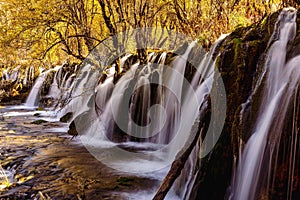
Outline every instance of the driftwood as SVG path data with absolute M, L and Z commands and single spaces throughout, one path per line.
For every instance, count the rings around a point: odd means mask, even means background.
M 181 173 L 181 172 L 195 145 L 196 145 L 200 135 L 204 128 L 205 119 L 208 115 L 208 111 L 206 108 L 205 110 L 201 115 L 197 133 L 193 136 L 191 136 L 191 140 L 190 140 L 186 142 L 188 143 L 192 140 L 191 144 L 186 144 L 187 147 L 180 156 L 176 158 L 173 162 L 169 171 L 167 175 L 162 182 L 155 195 L 152 200 L 163 200 L 172 186 L 175 181 Z M 180 154 L 182 151 L 178 153 Z

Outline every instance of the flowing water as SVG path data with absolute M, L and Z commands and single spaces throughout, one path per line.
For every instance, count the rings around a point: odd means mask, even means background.
M 31 107 L 35 107 L 38 106 L 41 94 L 40 95 L 42 85 L 43 85 L 47 77 L 50 72 L 50 70 L 47 71 L 42 73 L 41 73 L 35 82 L 35 83 L 30 93 L 29 94 L 25 103 L 25 106 Z
M 295 89 L 297 89 L 300 76 L 299 61 L 299 56 L 286 63 L 287 43 L 294 39 L 296 31 L 296 15 L 297 11 L 293 9 L 284 9 L 278 17 L 277 26 L 274 33 L 277 35 L 274 42 L 270 47 L 264 69 L 266 73 L 265 81 L 264 92 L 256 125 L 253 133 L 247 143 L 244 150 L 237 170 L 236 177 L 233 183 L 233 187 L 234 189 L 231 196 L 232 199 L 242 200 L 247 199 L 251 200 L 259 197 L 261 192 L 265 192 L 267 197 L 268 192 L 262 191 L 260 187 L 266 188 L 267 191 L 270 186 L 269 183 L 271 176 L 271 172 L 273 161 L 271 156 L 275 156 L 274 149 L 276 144 L 280 143 L 280 136 L 283 126 L 285 115 Z M 262 185 L 262 177 L 268 176 L 267 185 Z M 269 148 L 271 153 L 269 155 L 264 152 Z M 276 119 L 278 123 L 274 123 Z
M 41 89 L 44 84 L 45 84 L 47 76 L 48 76 L 50 72 L 55 71 L 60 71 L 61 66 L 57 66 L 57 67 L 48 70 L 42 73 L 41 72 L 39 76 L 36 80 L 29 94 L 25 103 L 25 107 L 26 106 L 30 108 L 31 107 L 37 107 L 39 104 L 40 99 L 41 95 Z M 52 91 L 52 87 L 50 89 L 50 95 Z M 57 72 L 56 74 L 55 72 L 55 77 L 56 77 Z M 56 79 L 56 78 L 54 78 L 54 82 Z M 58 93 L 57 95 L 59 95 Z
M 37 114 L 41 111 L 30 111 L 22 109 L 18 110 L 11 109 L 10 107 L 2 107 L 0 117 L 0 142 L 1 146 L 0 163 L 0 199 L 105 199 L 109 199 L 124 200 L 135 191 L 144 191 L 146 196 L 148 189 L 159 183 L 154 177 L 140 177 L 133 174 L 127 174 L 112 169 L 102 164 L 96 159 L 81 145 L 79 140 L 70 140 L 70 136 L 65 133 L 68 129 L 68 124 L 57 122 L 43 122 L 39 124 L 34 123 L 41 119 Z
M 51 71 L 55 71 L 52 83 L 47 96 L 59 98 L 55 113 L 55 119 L 53 120 L 53 112 L 45 111 L 20 111 L 8 108 L 9 112 L 5 113 L 3 117 L 16 118 L 27 116 L 38 116 L 37 119 L 42 119 L 52 123 L 58 123 L 59 118 L 70 112 L 74 113 L 70 121 L 74 120 L 76 128 L 80 135 L 78 142 L 82 143 L 95 157 L 99 156 L 101 161 L 108 166 L 125 172 L 131 176 L 135 176 L 154 181 L 148 191 L 142 192 L 145 198 L 150 198 L 169 169 L 169 165 L 189 138 L 185 136 L 185 132 L 191 130 L 199 112 L 200 105 L 205 101 L 205 96 L 209 94 L 213 79 L 213 64 L 211 54 L 205 56 L 199 67 L 199 71 L 191 86 L 184 77 L 188 56 L 197 42 L 192 42 L 184 54 L 174 59 L 170 66 L 164 66 L 167 54 L 163 52 L 158 59 L 156 53 L 149 54 L 149 63 L 139 67 L 139 63 L 133 64 L 127 72 L 114 84 L 114 68 L 106 70 L 107 78 L 102 82 L 98 84 L 99 71 L 95 70 L 88 64 L 82 67 L 75 77 L 62 72 L 64 67 L 60 66 L 40 74 L 35 83 L 24 105 L 30 107 L 38 106 L 41 95 L 41 89 Z M 116 147 L 130 152 L 134 152 L 132 156 L 121 158 L 101 160 Z M 169 200 L 179 198 L 175 193 L 175 187 L 168 195 Z M 121 60 L 122 66 L 130 56 L 126 54 Z M 182 92 L 186 84 L 190 85 L 188 91 Z M 123 124 L 119 124 L 118 118 L 120 115 L 122 119 Z M 122 139 L 117 139 L 125 133 L 129 134 Z M 56 131 L 62 131 L 65 129 L 57 127 Z M 65 87 L 69 87 L 68 91 L 63 93 Z M 124 121 L 126 114 L 128 118 Z M 156 59 L 158 63 L 153 63 Z M 206 72 L 206 76 L 201 76 Z M 97 155 L 93 154 L 97 150 Z

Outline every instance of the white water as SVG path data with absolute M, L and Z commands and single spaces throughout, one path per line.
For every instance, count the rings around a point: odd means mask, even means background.
M 56 72 L 54 76 L 52 84 L 51 84 L 48 96 L 55 98 L 61 97 L 60 96 L 61 90 L 59 89 L 58 78 L 58 71 L 61 71 L 62 67 L 63 66 L 58 66 L 53 69 L 56 71 Z
M 286 55 L 286 49 L 287 43 L 295 37 L 296 29 L 296 25 L 295 21 L 297 12 L 293 9 L 284 9 L 281 13 L 278 19 L 277 26 L 275 29 L 279 35 L 278 40 L 273 43 L 268 53 L 268 58 L 265 67 L 267 73 L 266 86 L 265 84 L 264 94 L 257 121 L 257 124 L 252 135 L 247 143 L 238 166 L 236 177 L 232 185 L 233 190 L 230 198 L 238 200 L 252 200 L 258 197 L 259 188 L 261 173 L 269 174 L 272 162 L 272 158 L 263 156 L 267 144 L 279 143 L 280 136 L 274 134 L 280 133 L 282 128 L 282 123 L 276 124 L 276 129 L 270 132 L 272 126 L 274 122 L 274 117 L 280 112 L 282 119 L 279 121 L 284 121 L 285 113 L 294 89 L 299 79 L 299 69 L 296 69 L 296 63 L 300 63 L 298 58 L 292 60 L 290 64 L 285 65 Z M 266 161 L 268 159 L 269 166 L 264 166 L 262 163 Z M 270 138 L 275 138 L 275 140 L 267 143 Z
M 163 152 L 157 152 L 153 155 L 149 149 L 153 149 L 154 145 L 147 146 L 147 143 L 143 143 L 143 147 L 145 150 L 130 156 L 131 155 L 123 155 L 127 152 L 121 152 L 122 157 L 117 158 L 111 157 L 112 152 L 116 151 L 116 143 L 111 142 L 106 138 L 114 138 L 114 120 L 115 118 L 114 113 L 119 113 L 122 104 L 124 93 L 128 87 L 130 82 L 134 77 L 139 64 L 137 63 L 130 68 L 119 80 L 117 84 L 114 86 L 113 81 L 113 77 L 108 78 L 101 84 L 96 87 L 95 101 L 98 117 L 92 114 L 85 115 L 76 127 L 81 134 L 83 134 L 80 138 L 81 142 L 87 147 L 89 151 L 103 162 L 118 170 L 127 171 L 138 173 L 156 170 L 166 167 L 166 161 L 165 157 L 168 156 Z M 152 71 L 151 67 L 146 65 L 143 69 L 139 71 L 139 77 L 134 87 L 136 90 L 140 86 L 146 86 L 141 93 L 141 96 L 147 95 L 149 100 L 149 83 L 148 78 Z M 141 116 L 145 117 L 147 112 L 147 108 L 149 108 L 149 103 L 146 103 L 143 107 Z M 133 148 L 139 149 L 139 143 L 122 143 L 119 145 L 127 146 L 131 144 Z M 164 52 L 159 60 L 164 63 L 166 55 Z M 184 61 L 180 67 L 184 70 L 186 61 Z M 84 83 L 88 80 L 83 80 L 82 83 Z M 130 123 L 125 126 L 130 127 Z M 148 127 L 147 131 L 152 129 Z M 113 91 L 113 95 L 109 94 Z M 75 95 L 73 91 L 72 96 Z M 151 58 L 154 59 L 155 55 Z
M 41 94 L 40 95 L 41 89 L 45 81 L 50 72 L 55 71 L 59 71 L 60 68 L 61 70 L 61 66 L 55 66 L 57 67 L 48 70 L 42 73 L 41 72 L 39 76 L 36 80 L 35 83 L 30 92 L 25 103 L 25 106 L 29 107 L 29 108 L 38 106 Z M 31 68 L 29 69 L 33 71 L 33 69 Z M 51 92 L 51 87 L 50 89 L 50 94 Z M 55 72 L 55 76 L 56 78 L 56 74 Z M 41 68 L 40 70 L 42 70 Z M 55 95 L 54 93 L 53 95 Z M 59 95 L 58 93 L 57 95 Z
M 25 103 L 25 106 L 31 107 L 35 107 L 38 106 L 40 98 L 40 94 L 41 88 L 45 81 L 48 75 L 51 70 L 48 70 L 48 71 L 41 73 L 35 82 L 35 83 L 30 92 Z
M 185 52 L 182 56 L 179 56 L 171 63 L 172 67 L 170 70 L 166 66 L 162 75 L 162 84 L 168 89 L 163 91 L 163 106 L 165 110 L 167 119 L 161 132 L 160 143 L 168 143 L 171 139 L 173 135 L 177 132 L 180 124 L 181 112 L 182 91 L 183 85 L 188 85 L 187 81 L 185 80 L 184 75 L 189 54 L 192 49 L 195 45 L 197 41 L 195 41 L 190 44 Z M 184 118 L 184 116 L 181 117 Z
M 184 75 L 188 56 L 195 44 L 194 41 L 187 49 L 185 53 L 173 61 L 169 67 L 163 65 L 168 54 L 164 53 L 157 59 L 157 55 L 153 54 L 149 56 L 149 63 L 144 66 L 139 66 L 139 63 L 132 65 L 128 71 L 114 84 L 113 76 L 107 71 L 109 77 L 102 83 L 95 87 L 95 96 L 89 96 L 95 100 L 94 108 L 90 106 L 86 111 L 89 109 L 95 109 L 97 114 L 82 112 L 85 102 L 78 101 L 78 106 L 80 103 L 80 117 L 76 124 L 76 128 L 80 135 L 80 140 L 95 157 L 105 164 L 115 169 L 130 173 L 138 173 L 140 177 L 146 174 L 151 174 L 155 179 L 160 180 L 167 172 L 170 164 L 178 153 L 190 138 L 187 133 L 191 131 L 199 113 L 200 105 L 204 105 L 214 80 L 214 62 L 212 58 L 212 53 L 205 55 L 191 84 L 184 79 Z M 178 198 L 183 199 L 188 199 L 190 195 L 192 186 L 195 180 L 193 175 L 199 149 L 193 150 L 193 155 L 190 159 L 190 168 L 182 175 L 187 184 L 183 185 L 181 196 L 175 195 L 175 191 L 179 188 L 173 188 L 174 196 L 171 195 L 170 199 Z M 115 131 L 116 124 L 115 120 L 119 117 L 123 119 L 122 130 L 128 134 L 124 142 L 112 142 L 120 133 Z M 154 82 L 160 85 L 156 89 L 157 94 L 155 102 L 157 105 L 150 104 L 150 99 L 153 90 L 151 84 L 152 78 L 157 80 Z M 149 196 L 147 192 L 139 199 L 153 197 L 153 191 L 149 191 Z M 130 99 L 126 99 L 126 92 L 133 89 Z M 83 79 L 80 84 L 92 81 L 89 79 Z M 134 142 L 133 138 L 141 139 L 142 143 Z M 126 148 L 134 149 L 134 153 L 126 151 Z M 77 90 L 78 84 L 75 84 L 74 90 Z M 154 60 L 158 60 L 157 64 L 153 65 Z M 138 120 L 140 126 L 134 125 Z M 198 131 L 195 126 L 193 132 Z M 73 90 L 72 96 L 76 97 Z M 188 90 L 183 92 L 183 88 Z M 73 104 L 72 100 L 69 105 Z M 185 84 L 189 84 L 187 88 Z M 173 105 L 177 103 L 177 107 Z
M 2 81 L 5 80 L 15 81 L 19 79 L 20 75 L 20 66 L 18 66 L 16 67 L 11 69 L 11 68 L 4 69 L 1 73 L 2 73 L 2 78 L 1 76 Z
M 186 93 L 182 107 L 182 111 L 181 128 L 179 129 L 178 134 L 181 134 L 181 138 L 176 138 L 177 143 L 172 147 L 175 149 L 170 151 L 176 151 L 176 149 L 180 149 L 186 143 L 188 138 L 186 138 L 184 133 L 187 131 L 192 131 L 197 132 L 198 127 L 194 127 L 193 131 L 193 125 L 197 119 L 197 115 L 199 111 L 201 105 L 203 106 L 206 102 L 205 97 L 210 93 L 213 81 L 214 75 L 215 61 L 213 58 L 213 54 L 215 53 L 215 49 L 219 44 L 225 37 L 227 35 L 222 35 L 214 44 L 209 52 L 205 54 L 197 69 L 197 70 L 192 80 L 191 85 Z M 197 176 L 196 173 L 197 173 L 196 168 L 198 167 L 196 164 L 198 160 L 199 153 L 201 149 L 198 143 L 193 150 L 184 168 L 181 173 L 181 176 L 177 179 L 176 186 L 179 193 L 181 199 L 189 199 L 192 191 L 192 187 Z
M 74 119 L 79 115 L 93 108 L 89 105 L 89 101 L 92 97 L 93 99 L 94 92 L 99 75 L 99 72 L 88 64 L 88 65 L 83 66 L 81 70 L 75 78 L 75 79 L 72 84 L 70 91 L 65 92 L 68 93 L 70 92 L 69 101 L 62 109 L 58 110 L 57 118 L 61 117 L 65 114 L 69 112 L 73 112 L 73 119 Z M 69 84 L 69 81 L 66 82 Z
M 95 96 L 96 110 L 98 115 L 100 115 L 104 112 L 105 108 L 105 106 L 111 95 L 114 87 L 113 78 L 114 77 L 109 77 L 109 78 L 105 80 L 103 84 L 100 84 L 96 87 L 95 92 Z

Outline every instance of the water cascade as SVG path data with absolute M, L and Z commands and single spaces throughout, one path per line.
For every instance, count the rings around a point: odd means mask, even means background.
M 120 79 L 113 88 L 112 79 L 109 77 L 105 82 L 97 87 L 96 102 L 97 107 L 102 113 L 99 117 L 104 124 L 106 135 L 109 139 L 113 140 L 115 132 L 119 130 L 127 133 L 131 136 L 124 141 L 132 140 L 134 141 L 138 138 L 143 141 L 155 141 L 158 143 L 167 143 L 171 138 L 170 134 L 173 132 L 169 129 L 175 129 L 175 125 L 177 120 L 175 115 L 179 115 L 179 111 L 173 105 L 181 96 L 181 91 L 183 83 L 183 76 L 188 55 L 195 43 L 192 43 L 188 48 L 184 54 L 173 61 L 173 70 L 168 70 L 166 74 L 163 68 L 166 54 L 162 54 L 157 64 L 152 64 L 156 57 L 154 54 L 149 56 L 149 63 L 144 66 L 139 66 L 139 63 L 133 64 L 130 68 Z M 155 103 L 161 105 L 165 108 L 166 116 L 168 117 L 164 127 L 159 127 L 162 122 L 163 114 L 158 110 L 160 106 L 152 106 L 152 112 L 150 109 L 151 105 Z M 156 81 L 163 80 L 167 82 L 161 84 L 155 89 L 152 84 L 154 76 L 157 76 L 155 83 L 160 84 Z M 107 90 L 106 94 L 100 98 L 97 94 L 102 90 Z M 160 131 L 162 128 L 159 139 L 150 138 Z M 151 112 L 156 114 L 156 118 L 151 118 Z M 154 97 L 154 94 L 160 93 L 162 95 Z M 153 103 L 150 99 L 156 99 Z M 172 92 L 177 96 L 172 96 Z M 129 107 L 126 107 L 130 101 Z M 160 87 L 164 84 L 164 88 Z
M 212 47 L 210 51 L 205 54 L 198 67 L 193 78 L 191 83 L 191 87 L 186 94 L 183 109 L 187 113 L 184 113 L 185 118 L 183 123 L 188 124 L 195 121 L 199 120 L 196 116 L 195 110 L 199 110 L 199 105 L 203 106 L 202 109 L 205 109 L 204 104 L 208 103 L 206 98 L 210 93 L 214 77 L 215 60 L 213 56 L 216 52 L 216 48 L 223 40 L 227 35 L 224 34 L 218 39 Z M 192 187 L 194 184 L 198 173 L 196 168 L 200 165 L 197 161 L 199 155 L 200 147 L 199 142 L 194 148 L 184 168 L 181 173 L 181 176 L 177 180 L 176 185 L 178 193 L 181 199 L 190 199 L 191 197 Z M 193 98 L 194 92 L 195 91 L 199 102 L 196 104 L 191 104 L 189 100 Z M 197 131 L 196 129 L 191 131 Z M 205 110 L 200 110 L 200 112 L 203 111 Z M 194 113 L 194 115 L 191 114 Z
M 18 66 L 14 68 L 9 68 L 4 70 L 1 72 L 2 74 L 1 80 L 12 81 L 12 82 L 18 80 L 20 76 L 20 66 Z
M 42 85 L 44 84 L 47 77 L 51 70 L 48 70 L 40 74 L 38 78 L 36 79 L 35 83 L 30 92 L 25 103 L 25 106 L 32 107 L 34 107 L 38 106 L 40 98 L 40 93 Z
M 286 64 L 286 55 L 288 42 L 294 39 L 296 31 L 296 15 L 297 11 L 293 9 L 284 9 L 278 17 L 277 25 L 273 34 L 277 36 L 274 41 L 269 50 L 264 70 L 266 70 L 264 79 L 265 79 L 264 94 L 262 98 L 255 128 L 245 147 L 239 162 L 235 180 L 233 181 L 231 199 L 243 200 L 246 199 L 251 200 L 263 196 L 268 196 L 268 189 L 271 187 L 272 169 L 280 141 L 283 124 L 286 115 L 287 109 L 291 101 L 291 97 L 298 86 L 300 75 L 299 65 L 300 57 L 298 56 L 294 58 Z M 266 181 L 261 178 L 266 176 Z
M 25 103 L 25 106 L 31 107 L 35 107 L 39 105 L 39 103 L 41 95 L 41 89 L 44 84 L 45 84 L 47 76 L 48 76 L 50 72 L 55 71 L 60 71 L 58 70 L 62 67 L 61 66 L 57 66 L 57 67 L 50 69 L 44 72 L 40 73 L 39 77 L 37 78 L 29 94 Z M 50 93 L 51 91 L 52 86 L 50 89 Z M 31 72 L 31 69 L 30 70 Z
M 57 68 L 57 70 L 54 76 L 53 81 L 50 87 L 50 90 L 48 96 L 55 98 L 57 98 L 60 96 L 60 92 L 62 91 L 60 91 L 58 83 L 61 78 L 61 77 L 58 76 L 61 75 L 62 66 L 57 66 L 56 70 Z

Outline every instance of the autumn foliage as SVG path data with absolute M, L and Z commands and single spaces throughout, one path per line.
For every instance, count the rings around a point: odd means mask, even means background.
M 137 28 L 146 27 L 163 27 L 168 30 L 177 31 L 199 40 L 204 46 L 209 47 L 214 40 L 221 34 L 230 32 L 236 28 L 242 26 L 246 26 L 260 20 L 267 14 L 287 5 L 298 6 L 297 1 L 286 1 L 274 0 L 266 1 L 232 0 L 227 1 L 221 0 L 191 0 L 187 1 L 181 0 L 154 0 L 150 1 L 144 0 L 7 0 L 0 2 L 0 17 L 0 64 L 2 68 L 18 66 L 26 66 L 30 65 L 50 67 L 56 64 L 61 64 L 65 59 L 83 60 L 94 47 L 106 38 L 120 32 Z

